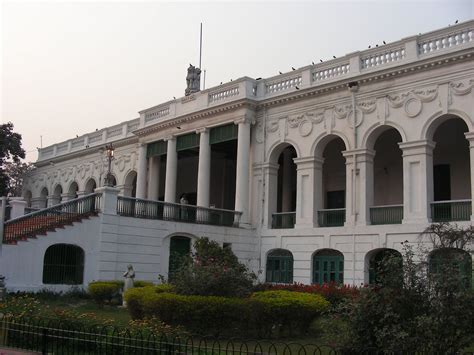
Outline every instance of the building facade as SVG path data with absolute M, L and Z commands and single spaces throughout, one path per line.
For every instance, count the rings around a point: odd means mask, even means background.
M 357 285 L 373 281 L 376 263 L 384 254 L 400 251 L 404 241 L 411 243 L 426 242 L 421 233 L 433 222 L 446 221 L 469 227 L 472 223 L 471 195 L 474 185 L 474 20 L 359 52 L 266 79 L 242 78 L 140 111 L 138 118 L 40 149 L 35 171 L 25 181 L 23 201 L 14 201 L 14 205 L 43 209 L 78 201 L 95 192 L 101 194 L 99 214 L 32 239 L 31 235 L 3 244 L 0 266 L 13 288 L 41 288 L 53 284 L 45 279 L 48 250 L 55 245 L 63 245 L 63 255 L 68 246 L 79 247 L 78 258 L 83 277 L 75 283 L 86 284 L 92 280 L 120 278 L 127 264 L 133 264 L 139 279 L 156 280 L 158 274 L 168 277 L 173 265 L 174 252 L 189 252 L 193 238 L 205 236 L 231 247 L 240 259 L 267 281 L 315 283 L 333 281 Z M 112 143 L 115 148 L 111 169 L 114 188 L 103 187 L 108 168 L 105 146 Z M 472 273 L 472 256 L 467 254 L 469 264 L 467 273 Z

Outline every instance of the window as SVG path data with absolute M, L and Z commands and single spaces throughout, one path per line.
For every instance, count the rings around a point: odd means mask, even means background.
M 81 247 L 65 244 L 58 244 L 50 246 L 47 250 L 44 257 L 43 274 L 43 284 L 59 284 L 78 285 L 83 283 L 84 263 L 84 252 Z
M 266 272 L 266 282 L 285 283 L 293 283 L 293 256 L 291 252 L 287 250 L 282 249 L 278 249 L 270 252 L 267 257 Z
M 392 249 L 382 249 L 372 254 L 369 260 L 369 285 L 387 285 L 389 282 L 393 286 L 402 282 L 403 272 L 403 258 L 399 251 Z
M 312 280 L 313 284 L 320 284 L 329 283 L 333 282 L 342 284 L 344 280 L 343 272 L 344 270 L 344 259 L 343 254 L 336 250 L 326 249 L 318 252 L 313 256 L 313 275 Z
M 471 257 L 467 252 L 460 249 L 450 248 L 444 248 L 433 251 L 430 255 L 429 262 L 429 269 L 430 277 L 459 277 L 459 282 L 462 287 L 467 289 L 471 287 L 472 281 L 472 261 Z

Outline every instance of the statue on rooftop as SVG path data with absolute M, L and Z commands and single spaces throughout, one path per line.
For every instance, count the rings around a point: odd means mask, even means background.
M 185 91 L 185 96 L 188 96 L 196 92 L 200 91 L 200 81 L 201 69 L 194 66 L 190 64 L 188 68 L 187 76 L 186 77 L 187 87 Z

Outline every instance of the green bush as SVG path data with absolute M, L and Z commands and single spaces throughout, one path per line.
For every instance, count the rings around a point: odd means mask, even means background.
M 122 283 L 115 281 L 97 281 L 95 282 L 91 282 L 88 287 L 88 292 L 94 301 L 100 305 L 103 305 L 107 302 L 111 302 L 115 298 L 120 296 L 120 292 L 122 288 Z
M 263 332 L 262 336 L 270 336 L 275 329 L 281 335 L 286 331 L 288 335 L 293 335 L 294 329 L 302 333 L 306 333 L 310 326 L 313 320 L 317 318 L 321 313 L 329 309 L 330 303 L 320 295 L 307 293 L 281 290 L 275 291 L 266 291 L 253 293 L 251 297 L 252 314 L 259 330 Z
M 286 329 L 291 336 L 294 331 L 303 333 L 307 331 L 311 322 L 319 315 L 329 307 L 329 302 L 319 295 L 286 291 L 279 291 L 259 292 L 248 298 L 236 298 L 213 296 L 179 295 L 160 291 L 157 287 L 146 287 L 138 289 L 129 289 L 124 296 L 133 319 L 138 319 L 156 317 L 167 324 L 174 326 L 182 326 L 192 333 L 217 336 L 221 335 L 270 336 L 275 335 L 276 330 L 280 336 Z
M 140 288 L 141 287 L 153 286 L 154 285 L 153 282 L 149 281 L 148 281 L 136 280 L 138 281 L 134 281 L 134 287 Z

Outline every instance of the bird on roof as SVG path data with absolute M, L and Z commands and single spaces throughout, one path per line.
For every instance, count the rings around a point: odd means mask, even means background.
M 312 61 L 312 65 L 315 65 L 314 61 Z
M 296 70 L 293 66 L 292 69 L 293 71 Z
M 378 44 L 376 44 L 376 47 L 378 47 Z
M 369 45 L 368 47 L 370 50 L 371 46 L 371 45 Z
M 336 56 L 333 55 L 333 58 L 336 59 Z
M 323 61 L 321 58 L 320 60 L 321 64 Z
M 224 82 L 220 82 L 220 85 L 224 84 L 222 83 Z
M 386 43 L 384 40 L 383 42 L 384 46 Z
M 297 90 L 301 89 L 297 86 L 295 86 L 295 89 Z
M 173 95 L 173 99 L 176 99 L 175 95 L 174 97 Z
M 456 19 L 455 24 L 458 24 L 459 20 L 457 20 Z
M 279 73 L 279 74 L 283 74 L 280 70 Z

